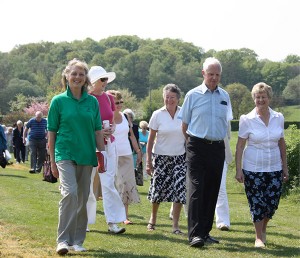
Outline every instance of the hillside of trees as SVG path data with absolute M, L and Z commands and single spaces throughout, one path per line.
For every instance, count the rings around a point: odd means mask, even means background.
M 53 95 L 61 91 L 60 80 L 62 71 L 68 61 L 74 58 L 78 58 L 87 62 L 89 66 L 96 65 L 101 65 L 108 71 L 116 71 L 117 79 L 107 87 L 111 89 L 120 89 L 124 94 L 125 107 L 129 107 L 136 111 L 139 118 L 148 119 L 154 109 L 161 106 L 162 102 L 161 87 L 168 83 L 176 83 L 184 93 L 202 82 L 201 69 L 203 61 L 209 56 L 213 56 L 219 59 L 223 65 L 222 85 L 230 94 L 236 119 L 242 114 L 253 108 L 253 104 L 250 94 L 251 87 L 258 82 L 263 81 L 272 86 L 275 95 L 274 97 L 273 106 L 298 105 L 300 97 L 300 57 L 296 55 L 289 55 L 281 62 L 275 62 L 268 60 L 258 60 L 258 56 L 253 50 L 245 48 L 220 51 L 210 50 L 206 52 L 200 47 L 181 40 L 165 38 L 156 40 L 142 39 L 136 36 L 121 35 L 111 37 L 97 41 L 88 38 L 82 41 L 64 42 L 57 43 L 47 42 L 35 43 L 18 46 L 8 53 L 0 53 L 0 116 L 6 116 L 14 112 L 24 113 L 25 108 L 29 109 L 32 104 L 42 103 L 49 104 Z

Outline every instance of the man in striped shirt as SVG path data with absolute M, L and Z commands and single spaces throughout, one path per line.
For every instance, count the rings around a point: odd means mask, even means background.
M 38 111 L 35 113 L 35 117 L 31 118 L 26 125 L 24 132 L 23 141 L 25 141 L 29 129 L 29 145 L 31 156 L 30 161 L 30 165 L 31 167 L 29 171 L 31 173 L 37 173 L 41 172 L 44 163 L 46 151 L 47 120 L 43 117 L 42 111 Z

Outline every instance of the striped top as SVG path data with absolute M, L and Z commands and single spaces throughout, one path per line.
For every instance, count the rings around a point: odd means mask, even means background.
M 47 120 L 44 118 L 42 118 L 40 122 L 37 121 L 35 117 L 34 117 L 30 119 L 26 125 L 27 128 L 30 129 L 29 134 L 29 141 L 34 140 L 40 140 L 45 139 L 46 135 L 47 125 Z

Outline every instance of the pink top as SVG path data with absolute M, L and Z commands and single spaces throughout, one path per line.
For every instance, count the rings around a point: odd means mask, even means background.
M 109 94 L 104 92 L 103 94 L 99 95 L 90 94 L 93 96 L 98 100 L 100 112 L 101 117 L 102 121 L 107 120 L 109 120 L 111 124 L 113 121 L 113 116 L 115 109 L 114 98 L 113 96 Z M 114 138 L 112 135 L 111 137 L 111 142 L 115 141 L 114 140 Z

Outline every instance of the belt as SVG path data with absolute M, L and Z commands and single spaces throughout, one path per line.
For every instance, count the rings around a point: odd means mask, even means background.
M 189 136 L 194 139 L 202 142 L 206 144 L 220 144 L 224 142 L 224 140 L 215 140 L 217 141 L 209 140 L 204 138 L 200 138 L 193 136 Z

